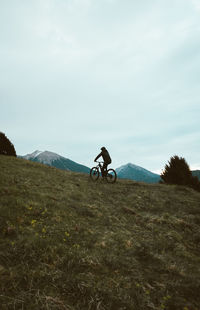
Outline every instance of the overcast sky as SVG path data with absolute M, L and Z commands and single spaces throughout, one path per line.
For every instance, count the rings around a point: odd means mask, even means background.
M 176 155 L 184 157 L 192 169 L 200 169 L 200 0 L 61 0 L 0 0 L 0 128 L 14 144 L 17 154 L 22 155 L 38 150 L 49 150 L 88 166 L 93 166 L 93 161 L 103 145 L 108 148 L 113 161 L 112 166 L 115 168 L 130 162 L 152 171 L 161 171 L 171 156 Z

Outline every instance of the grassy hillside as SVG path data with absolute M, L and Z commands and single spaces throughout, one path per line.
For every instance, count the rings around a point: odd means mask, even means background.
M 200 194 L 189 188 L 156 184 L 151 185 L 124 180 L 119 180 L 116 184 L 112 185 L 101 182 L 94 184 L 90 181 L 88 175 L 64 171 L 22 159 L 0 156 L 0 309 L 24 309 L 103 310 L 107 309 L 120 310 L 155 310 L 200 310 Z

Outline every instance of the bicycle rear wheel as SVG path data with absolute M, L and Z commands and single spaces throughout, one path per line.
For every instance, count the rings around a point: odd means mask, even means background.
M 99 176 L 99 171 L 97 167 L 93 167 L 92 169 L 91 167 L 90 174 L 90 178 L 93 180 L 91 181 L 95 181 L 94 182 L 98 180 Z
M 114 169 L 110 168 L 112 169 L 108 169 L 106 177 L 107 182 L 110 183 L 115 183 L 117 179 L 117 175 Z

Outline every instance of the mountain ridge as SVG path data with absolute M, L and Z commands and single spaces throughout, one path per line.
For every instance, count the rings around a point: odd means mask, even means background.
M 87 173 L 89 173 L 90 169 L 89 167 L 85 166 L 74 161 L 70 159 L 64 157 L 56 153 L 48 151 L 41 151 L 37 150 L 32 153 L 22 156 L 18 156 L 21 158 L 35 162 L 38 162 L 64 170 L 76 172 Z
M 152 172 L 144 168 L 131 163 L 126 164 L 116 169 L 117 174 L 119 178 L 126 179 L 128 179 L 138 181 L 149 183 L 158 183 L 160 180 L 161 179 L 159 175 Z
M 53 152 L 47 150 L 43 151 L 37 150 L 29 154 L 22 156 L 18 156 L 18 157 L 33 161 L 42 163 L 51 166 L 64 170 L 68 170 L 69 171 L 85 173 L 89 174 L 90 168 L 82 164 L 80 164 L 72 160 Z M 161 179 L 160 175 L 150 171 L 142 167 L 129 162 L 129 163 L 123 165 L 115 169 L 119 179 L 128 179 L 141 182 L 152 183 L 158 183 Z M 196 170 L 191 173 L 196 176 L 200 179 L 200 170 Z
M 37 150 L 32 153 L 21 156 L 19 157 L 36 162 L 38 162 L 64 170 L 67 170 L 77 172 L 81 172 L 89 174 L 90 170 L 90 168 L 86 166 L 77 163 L 56 153 L 49 151 L 41 151 Z M 146 169 L 131 163 L 129 163 L 116 168 L 116 173 L 117 171 L 118 178 L 127 179 L 144 182 L 149 183 L 158 183 L 160 179 L 160 176 Z

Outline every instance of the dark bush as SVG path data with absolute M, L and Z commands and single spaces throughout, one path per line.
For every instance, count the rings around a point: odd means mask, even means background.
M 3 155 L 15 156 L 16 158 L 16 152 L 14 146 L 6 136 L 3 132 L 0 132 L 0 154 Z
M 184 185 L 189 186 L 195 189 L 196 190 L 200 191 L 200 183 L 197 177 L 193 176 L 192 177 L 192 172 L 190 170 L 189 166 L 184 158 L 176 156 L 171 157 L 167 165 L 166 163 L 165 168 L 162 174 L 161 173 L 161 178 L 163 183 L 171 184 Z
M 198 191 L 200 191 L 200 182 L 197 176 L 192 176 L 191 179 L 191 184 L 190 184 L 192 188 Z

